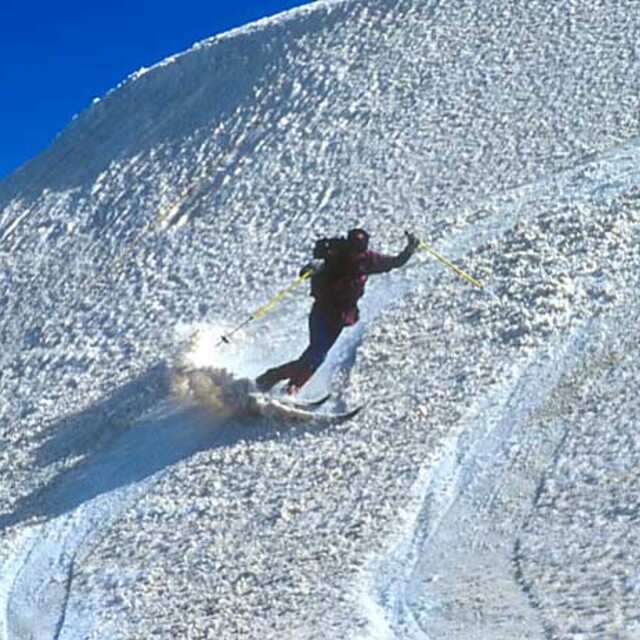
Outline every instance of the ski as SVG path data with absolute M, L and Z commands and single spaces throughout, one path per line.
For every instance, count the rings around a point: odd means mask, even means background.
M 278 400 L 284 403 L 293 405 L 297 408 L 303 409 L 312 408 L 317 408 L 323 405 L 330 399 L 332 394 L 330 393 L 318 398 L 309 400 L 292 397 L 278 398 Z
M 338 412 L 333 412 L 315 411 L 308 407 L 306 408 L 297 406 L 289 402 L 283 401 L 268 396 L 256 397 L 255 398 L 258 409 L 263 415 L 272 416 L 297 421 L 309 421 L 329 423 L 335 424 L 345 422 L 353 418 L 363 409 L 364 405 L 346 411 Z
M 284 408 L 285 416 L 297 419 L 324 422 L 333 424 L 345 422 L 355 417 L 363 409 L 362 405 L 350 410 L 339 412 L 333 412 L 315 411 L 294 406 L 274 400 L 271 405 L 278 411 L 280 408 Z M 291 406 L 295 413 L 286 413 Z

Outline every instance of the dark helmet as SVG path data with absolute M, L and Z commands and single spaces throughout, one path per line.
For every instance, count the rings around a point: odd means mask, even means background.
M 352 229 L 348 232 L 347 239 L 350 245 L 359 251 L 363 252 L 368 249 L 369 238 L 369 234 L 363 229 L 356 228 Z

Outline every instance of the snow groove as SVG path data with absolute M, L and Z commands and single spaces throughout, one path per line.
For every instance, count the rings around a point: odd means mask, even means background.
M 363 596 L 363 606 L 368 612 L 370 629 L 377 630 L 381 638 L 475 638 L 499 638 L 519 636 L 549 638 L 553 628 L 526 581 L 525 572 L 519 560 L 519 529 L 525 527 L 535 511 L 546 473 L 552 473 L 568 434 L 568 427 L 556 417 L 562 415 L 567 390 L 583 369 L 591 370 L 603 356 L 596 355 L 613 326 L 627 326 L 627 307 L 599 321 L 588 320 L 575 328 L 568 339 L 566 335 L 533 352 L 528 364 L 519 365 L 497 386 L 485 393 L 450 444 L 454 449 L 438 461 L 429 461 L 427 475 L 421 472 L 413 487 L 413 495 L 405 511 L 389 544 L 390 550 L 381 558 L 374 559 L 368 573 L 370 588 Z M 544 189 L 552 200 L 555 186 L 566 181 L 574 190 L 563 193 L 565 202 L 581 202 L 589 190 L 597 189 L 606 203 L 608 189 L 632 189 L 639 176 L 628 162 L 639 154 L 637 143 L 596 160 L 587 170 L 553 177 L 551 184 L 527 185 L 512 195 L 520 201 L 520 216 L 527 208 L 525 201 Z M 473 613 L 473 603 L 463 585 L 476 584 L 484 610 L 500 612 L 498 601 L 508 602 L 509 612 L 480 622 Z M 591 174 L 596 166 L 599 174 L 625 176 L 617 181 L 612 178 L 602 188 Z M 555 416 L 540 434 L 536 434 L 538 414 Z M 500 504 L 510 505 L 508 520 L 501 522 Z M 478 546 L 492 561 L 478 561 L 475 550 Z M 518 584 L 525 599 L 516 597 L 509 584 Z M 509 218 L 502 219 L 502 232 L 508 233 Z M 438 489 L 438 478 L 445 479 L 446 487 Z M 438 502 L 438 492 L 450 498 Z M 476 243 L 483 239 L 476 234 Z
M 544 640 L 554 640 L 555 636 L 552 626 L 546 618 L 545 620 L 544 610 L 540 602 L 536 598 L 530 583 L 526 580 L 522 562 L 523 557 L 520 538 L 516 538 L 513 554 L 514 572 L 514 577 L 516 582 L 529 602 L 532 609 L 537 612 L 540 620 Z
M 382 619 L 387 630 L 380 639 L 474 638 L 479 633 L 485 638 L 513 637 L 524 632 L 527 638 L 541 637 L 547 640 L 557 635 L 557 631 L 546 616 L 522 565 L 521 532 L 535 516 L 546 477 L 554 472 L 569 434 L 569 428 L 562 424 L 562 415 L 570 408 L 572 388 L 580 385 L 586 371 L 590 377 L 608 366 L 608 344 L 599 342 L 612 326 L 628 325 L 626 311 L 598 322 L 587 322 L 568 340 L 564 338 L 512 376 L 513 385 L 489 391 L 458 438 L 454 450 L 419 476 L 412 492 L 421 499 L 411 498 L 398 532 L 404 531 L 385 556 L 376 560 L 370 568 L 370 591 L 363 596 L 372 628 L 380 629 Z M 538 619 L 540 631 L 537 637 L 531 617 L 518 608 L 517 599 L 500 588 L 500 564 L 492 553 L 496 567 L 481 562 L 481 569 L 499 597 L 508 601 L 508 618 L 463 624 L 466 585 L 478 579 L 472 556 L 465 555 L 465 546 L 474 549 L 479 543 L 486 555 L 492 547 L 480 542 L 492 540 L 497 535 L 506 539 L 497 546 L 513 566 L 513 577 Z M 527 439 L 527 430 L 536 430 L 535 421 L 545 416 L 553 416 L 545 428 L 545 441 L 535 445 L 546 449 L 546 456 L 530 451 L 525 455 L 543 461 L 544 466 L 531 468 L 529 489 L 513 473 L 518 467 L 509 450 L 518 442 L 518 457 Z M 500 524 L 491 504 L 508 502 L 513 508 L 507 516 L 513 522 Z M 518 487 L 519 506 L 507 497 L 513 484 Z M 515 620 L 528 619 L 525 630 L 519 630 Z M 487 490 L 489 496 L 480 507 L 478 500 Z M 492 598 L 491 592 L 480 589 L 483 598 Z M 445 487 L 438 488 L 438 479 L 444 479 Z M 447 501 L 438 500 L 438 495 L 448 495 Z M 513 536 L 513 545 L 509 551 L 509 539 Z M 453 605 L 455 601 L 456 615 L 452 618 Z
M 131 422 L 123 432 L 114 431 L 107 440 L 104 433 L 102 446 L 81 464 L 40 491 L 36 502 L 31 505 L 26 501 L 24 513 L 17 512 L 4 521 L 18 531 L 11 554 L 16 568 L 11 572 L 9 563 L 5 564 L 0 589 L 4 612 L 3 620 L 4 640 L 79 638 L 83 634 L 77 620 L 67 628 L 68 610 L 78 553 L 86 556 L 99 541 L 101 532 L 107 531 L 123 511 L 144 494 L 166 467 L 206 447 L 218 444 L 224 447 L 224 434 L 208 412 L 172 407 L 171 402 L 159 396 L 151 415 L 147 418 L 135 417 L 135 407 L 145 406 L 148 401 L 133 403 L 128 410 Z M 29 524 L 35 515 L 41 520 L 42 524 Z M 136 393 L 136 385 L 130 385 L 131 392 Z
M 68 605 L 71 592 L 71 587 L 73 582 L 75 569 L 75 562 L 76 556 L 74 555 L 69 563 L 64 588 L 64 596 L 60 608 L 60 616 L 54 633 L 53 640 L 59 640 L 61 634 L 65 623 Z

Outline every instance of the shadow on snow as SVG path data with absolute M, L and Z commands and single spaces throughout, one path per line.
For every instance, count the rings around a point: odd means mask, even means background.
M 232 446 L 238 442 L 281 438 L 280 425 L 259 416 L 241 415 L 220 420 L 204 407 L 182 405 L 171 398 L 169 388 L 169 370 L 164 364 L 152 367 L 140 377 L 117 390 L 106 399 L 78 413 L 63 419 L 51 428 L 36 452 L 35 464 L 42 468 L 71 456 L 83 456 L 72 467 L 60 472 L 43 487 L 18 501 L 12 512 L 0 515 L 0 531 L 23 522 L 48 520 L 70 512 L 98 496 L 129 487 L 202 450 Z M 303 432 L 319 430 L 319 425 L 303 425 L 287 431 L 293 437 Z

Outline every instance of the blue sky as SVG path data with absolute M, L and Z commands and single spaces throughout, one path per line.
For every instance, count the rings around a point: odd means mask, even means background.
M 307 2 L 307 0 L 208 0 L 110 0 L 96 3 L 85 0 L 34 0 L 0 0 L 0 179 L 46 147 L 76 113 L 89 106 L 94 97 L 101 96 L 138 68 L 150 65 L 187 48 L 197 41 L 251 21 Z

